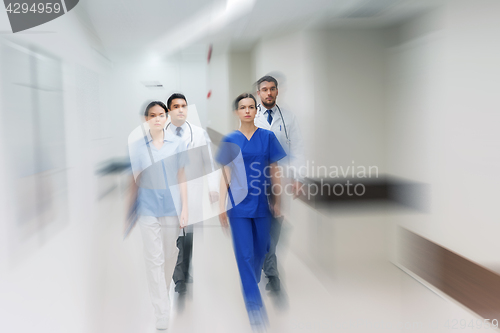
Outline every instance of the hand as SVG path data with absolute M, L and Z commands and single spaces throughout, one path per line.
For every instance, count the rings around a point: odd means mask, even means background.
M 275 204 L 271 206 L 271 211 L 274 217 L 278 217 L 281 216 L 280 205 L 281 204 L 276 203 Z
M 299 196 L 301 191 L 303 192 L 302 188 L 304 184 L 302 182 L 295 180 L 294 179 L 292 186 L 293 195 L 293 199 L 295 199 Z
M 123 234 L 126 236 L 131 233 L 131 232 L 135 226 L 138 219 L 137 210 L 137 199 L 136 197 L 133 199 L 131 199 L 129 204 L 128 205 L 128 209 L 125 216 L 126 216 L 125 222 L 123 226 Z
M 218 201 L 219 199 L 219 193 L 215 191 L 210 191 L 209 196 L 210 203 L 212 203 L 212 204 Z
M 219 214 L 219 220 L 221 224 L 223 233 L 227 236 L 229 237 L 230 235 L 229 230 L 229 226 L 227 214 L 228 213 L 224 212 Z
M 223 212 L 219 214 L 219 220 L 221 224 L 221 226 L 225 228 L 228 227 L 229 224 L 228 223 L 227 213 L 225 212 Z
M 188 213 L 187 209 L 183 209 L 180 216 L 179 221 L 181 229 L 182 228 L 186 227 L 188 224 Z

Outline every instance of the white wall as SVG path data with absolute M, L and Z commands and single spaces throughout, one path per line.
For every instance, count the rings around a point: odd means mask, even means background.
M 252 67 L 253 67 L 252 55 L 250 51 L 245 52 L 242 51 L 238 52 L 231 52 L 229 55 L 229 95 L 231 99 L 231 110 L 235 109 L 232 102 L 239 95 L 243 93 L 251 93 L 255 96 L 256 95 L 253 83 L 254 83 Z M 233 130 L 238 128 L 240 123 L 234 112 L 232 112 L 231 121 Z
M 485 0 L 475 4 L 465 1 L 453 1 L 395 28 L 365 29 L 337 29 L 293 33 L 260 41 L 254 50 L 255 78 L 273 71 L 281 72 L 286 78 L 286 89 L 280 89 L 279 103 L 288 107 L 297 115 L 307 137 L 308 157 L 321 165 L 349 166 L 354 159 L 356 165 L 378 166 L 379 172 L 431 185 L 430 212 L 412 212 L 390 211 L 367 215 L 354 211 L 335 211 L 326 213 L 327 223 L 320 213 L 305 208 L 292 214 L 300 237 L 291 246 L 305 254 L 316 239 L 341 240 L 333 244 L 326 241 L 318 253 L 331 253 L 324 256 L 326 261 L 341 252 L 347 253 L 344 258 L 363 258 L 362 252 L 369 257 L 375 253 L 378 258 L 390 258 L 390 251 L 383 243 L 393 243 L 395 224 L 403 225 L 460 254 L 486 265 L 497 265 L 500 246 L 495 239 L 498 229 L 499 214 L 495 207 L 495 192 L 500 179 L 497 173 L 500 160 L 495 152 L 498 147 L 499 100 L 495 89 L 499 86 L 499 66 L 500 45 L 496 42 L 500 27 L 497 17 L 500 10 L 497 2 Z M 317 221 L 307 226 L 298 220 L 302 220 Z M 335 247 L 350 243 L 357 248 Z M 376 234 L 381 242 L 376 242 L 372 236 Z
M 500 84 L 500 45 L 497 40 L 500 30 L 500 7 L 497 1 L 479 1 L 473 3 L 459 0 L 447 2 L 446 6 L 405 25 L 399 30 L 400 44 L 390 49 L 390 85 L 391 89 L 388 140 L 390 173 L 431 184 L 431 214 L 422 216 L 401 217 L 399 222 L 418 233 L 474 261 L 488 265 L 497 264 L 500 247 L 496 237 L 499 231 L 496 189 L 500 183 L 498 150 L 500 137 L 497 127 L 500 122 L 498 91 Z
M 88 282 L 92 277 L 92 268 L 96 258 L 89 255 L 95 216 L 96 180 L 94 173 L 95 163 L 111 152 L 109 137 L 99 129 L 93 130 L 105 120 L 109 102 L 106 88 L 111 74 L 112 64 L 99 53 L 99 41 L 81 25 L 75 10 L 28 33 L 2 36 L 11 43 L 35 47 L 46 51 L 62 60 L 63 74 L 63 88 L 68 185 L 68 217 L 56 224 L 50 224 L 21 240 L 15 239 L 17 235 L 13 212 L 20 207 L 5 204 L 0 213 L 0 256 L 0 292 L 2 296 L 0 303 L 0 331 L 26 332 L 35 330 L 41 332 L 66 332 L 70 326 L 72 332 L 85 332 L 87 321 L 86 315 L 88 298 L 92 291 L 88 287 Z M 93 111 L 78 103 L 78 93 L 83 89 L 78 72 L 91 73 L 95 85 L 86 97 L 92 96 L 98 109 Z M 0 202 L 7 203 L 12 194 L 3 186 L 0 191 Z M 10 30 L 5 12 L 1 12 L 0 25 L 4 31 Z M 3 170 L 4 165 L 0 165 L 2 177 L 11 177 Z M 24 135 L 21 127 L 18 135 Z M 20 124 L 9 124 L 16 127 Z
M 381 174 L 385 170 L 385 142 L 383 134 L 385 121 L 385 33 L 380 29 L 350 30 L 337 29 L 317 32 L 316 47 L 321 50 L 322 58 L 314 62 L 314 81 L 316 106 L 318 114 L 316 123 L 317 163 L 321 165 L 333 165 L 346 167 L 352 165 L 369 167 L 377 166 Z
M 229 54 L 224 52 L 218 53 L 214 53 L 208 66 L 208 88 L 211 92 L 211 97 L 208 99 L 207 106 L 208 119 L 207 126 L 225 135 L 231 131 L 235 130 L 232 117 L 229 74 L 230 60 Z
M 313 119 L 315 128 L 315 166 L 326 166 L 330 176 L 335 175 L 334 171 L 341 168 L 345 170 L 349 167 L 356 170 L 353 184 L 365 184 L 366 178 L 358 178 L 357 172 L 364 169 L 372 180 L 384 175 L 386 168 L 385 124 L 386 62 L 386 34 L 383 29 L 338 28 L 315 31 L 313 40 L 314 60 L 314 79 L 311 84 L 314 88 L 314 92 L 311 96 L 315 101 L 316 114 Z M 386 209 L 371 209 L 360 205 L 349 208 L 336 206 L 316 213 L 316 218 L 312 220 L 310 241 L 313 259 L 320 263 L 323 268 L 332 274 L 342 265 L 365 265 L 391 259 L 392 241 L 394 223 L 388 219 Z M 346 176 L 353 179 L 352 172 Z

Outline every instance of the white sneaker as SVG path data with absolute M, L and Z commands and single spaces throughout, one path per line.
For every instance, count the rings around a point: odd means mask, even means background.
M 157 329 L 160 330 L 166 330 L 168 327 L 168 323 L 169 321 L 167 317 L 165 317 L 157 319 L 156 326 Z

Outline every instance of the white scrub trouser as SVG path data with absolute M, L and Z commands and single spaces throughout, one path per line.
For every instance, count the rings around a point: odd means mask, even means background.
M 178 249 L 176 245 L 176 241 L 180 230 L 179 221 L 177 216 L 158 217 L 146 216 L 141 216 L 138 221 L 141 231 L 143 241 L 146 272 L 150 294 L 156 317 L 159 318 L 169 317 L 170 311 L 169 289 L 178 254 Z

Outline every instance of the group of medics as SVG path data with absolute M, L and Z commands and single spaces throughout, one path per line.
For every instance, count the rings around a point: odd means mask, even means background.
M 251 325 L 255 331 L 265 331 L 268 321 L 258 286 L 262 269 L 269 280 L 265 289 L 278 294 L 281 288 L 277 264 L 276 249 L 283 219 L 290 197 L 273 190 L 273 186 L 283 186 L 290 181 L 295 196 L 302 184 L 302 176 L 294 173 L 283 173 L 283 170 L 301 170 L 303 146 L 298 124 L 293 114 L 277 106 L 278 82 L 273 76 L 265 76 L 257 81 L 257 93 L 260 99 L 260 105 L 252 94 L 241 94 L 234 102 L 234 111 L 240 121 L 240 128 L 224 137 L 214 159 L 207 133 L 204 129 L 187 121 L 188 110 L 186 96 L 176 93 L 169 97 L 167 104 L 157 101 L 149 103 L 144 110 L 146 124 L 140 127 L 142 132 L 136 140 L 129 140 L 129 151 L 134 178 L 132 204 L 136 211 L 143 241 L 147 279 L 151 298 L 157 320 L 156 329 L 168 329 L 170 310 L 169 292 L 171 279 L 175 284 L 175 292 L 186 293 L 186 283 L 190 281 L 189 268 L 192 249 L 192 225 L 203 220 L 202 198 L 203 178 L 208 179 L 209 199 L 211 203 L 219 202 L 219 220 L 224 229 L 230 227 L 235 255 L 242 285 L 243 294 Z M 222 167 L 219 173 L 215 161 Z

